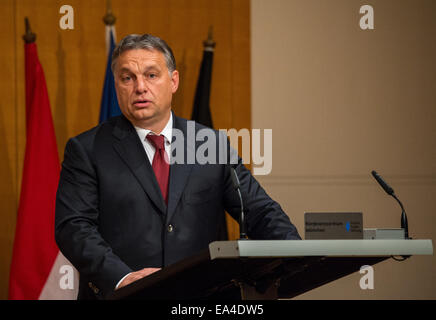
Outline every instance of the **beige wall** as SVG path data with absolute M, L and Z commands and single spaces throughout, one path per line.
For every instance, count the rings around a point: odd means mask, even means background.
M 300 0 L 251 0 L 252 92 L 252 128 L 273 128 L 273 168 L 270 176 L 258 177 L 272 197 L 279 201 L 304 236 L 303 214 L 307 211 L 363 211 L 365 227 L 399 227 L 401 210 L 394 200 L 387 196 L 369 174 L 374 168 L 391 184 L 404 204 L 408 215 L 410 236 L 421 239 L 436 239 L 436 2 L 432 1 Z M 436 298 L 436 256 L 416 256 L 404 262 L 386 261 L 375 266 L 375 289 L 363 291 L 359 286 L 360 274 L 356 273 L 298 297 L 302 299 L 395 299 Z M 375 29 L 364 31 L 359 28 L 359 7 L 368 3 L 374 7 Z

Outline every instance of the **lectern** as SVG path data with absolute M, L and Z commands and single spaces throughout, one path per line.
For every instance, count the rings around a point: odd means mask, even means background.
M 238 240 L 236 241 L 219 241 L 210 243 L 208 250 L 169 266 L 147 277 L 137 281 L 112 293 L 108 299 L 173 299 L 177 300 L 194 299 L 202 300 L 225 299 L 268 299 L 291 298 L 357 271 L 364 265 L 372 265 L 395 256 L 409 257 L 415 255 L 433 255 L 432 240 Z

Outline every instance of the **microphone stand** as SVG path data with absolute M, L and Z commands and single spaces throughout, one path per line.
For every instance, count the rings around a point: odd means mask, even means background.
M 240 182 L 235 169 L 232 167 L 230 167 L 231 175 L 232 180 L 234 189 L 237 191 L 240 200 L 241 212 L 240 210 L 239 220 L 240 232 L 240 236 L 239 240 L 246 240 L 247 238 L 245 222 L 245 217 L 243 201 L 240 188 Z

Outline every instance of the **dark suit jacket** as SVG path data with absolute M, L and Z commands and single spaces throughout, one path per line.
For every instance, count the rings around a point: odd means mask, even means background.
M 151 165 L 134 127 L 124 116 L 119 116 L 69 140 L 66 146 L 57 194 L 55 230 L 56 241 L 63 254 L 80 272 L 79 299 L 103 298 L 113 290 L 120 279 L 128 273 L 147 267 L 165 267 L 208 248 L 210 242 L 217 240 L 225 209 L 238 221 L 240 202 L 231 180 L 229 166 L 220 164 L 175 164 L 170 166 L 169 197 L 167 206 L 163 199 Z M 300 239 L 296 229 L 279 205 L 270 198 L 239 159 L 239 163 L 235 166 L 240 180 L 245 209 L 248 237 L 255 239 Z M 187 134 L 187 120 L 173 116 L 174 127 Z M 195 132 L 205 127 L 195 123 Z M 196 141 L 195 150 L 201 144 Z

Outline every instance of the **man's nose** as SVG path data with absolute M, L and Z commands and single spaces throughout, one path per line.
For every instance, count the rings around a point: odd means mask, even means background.
M 140 93 L 147 92 L 148 88 L 147 89 L 147 84 L 144 78 L 138 77 L 136 83 L 136 89 L 137 93 Z

